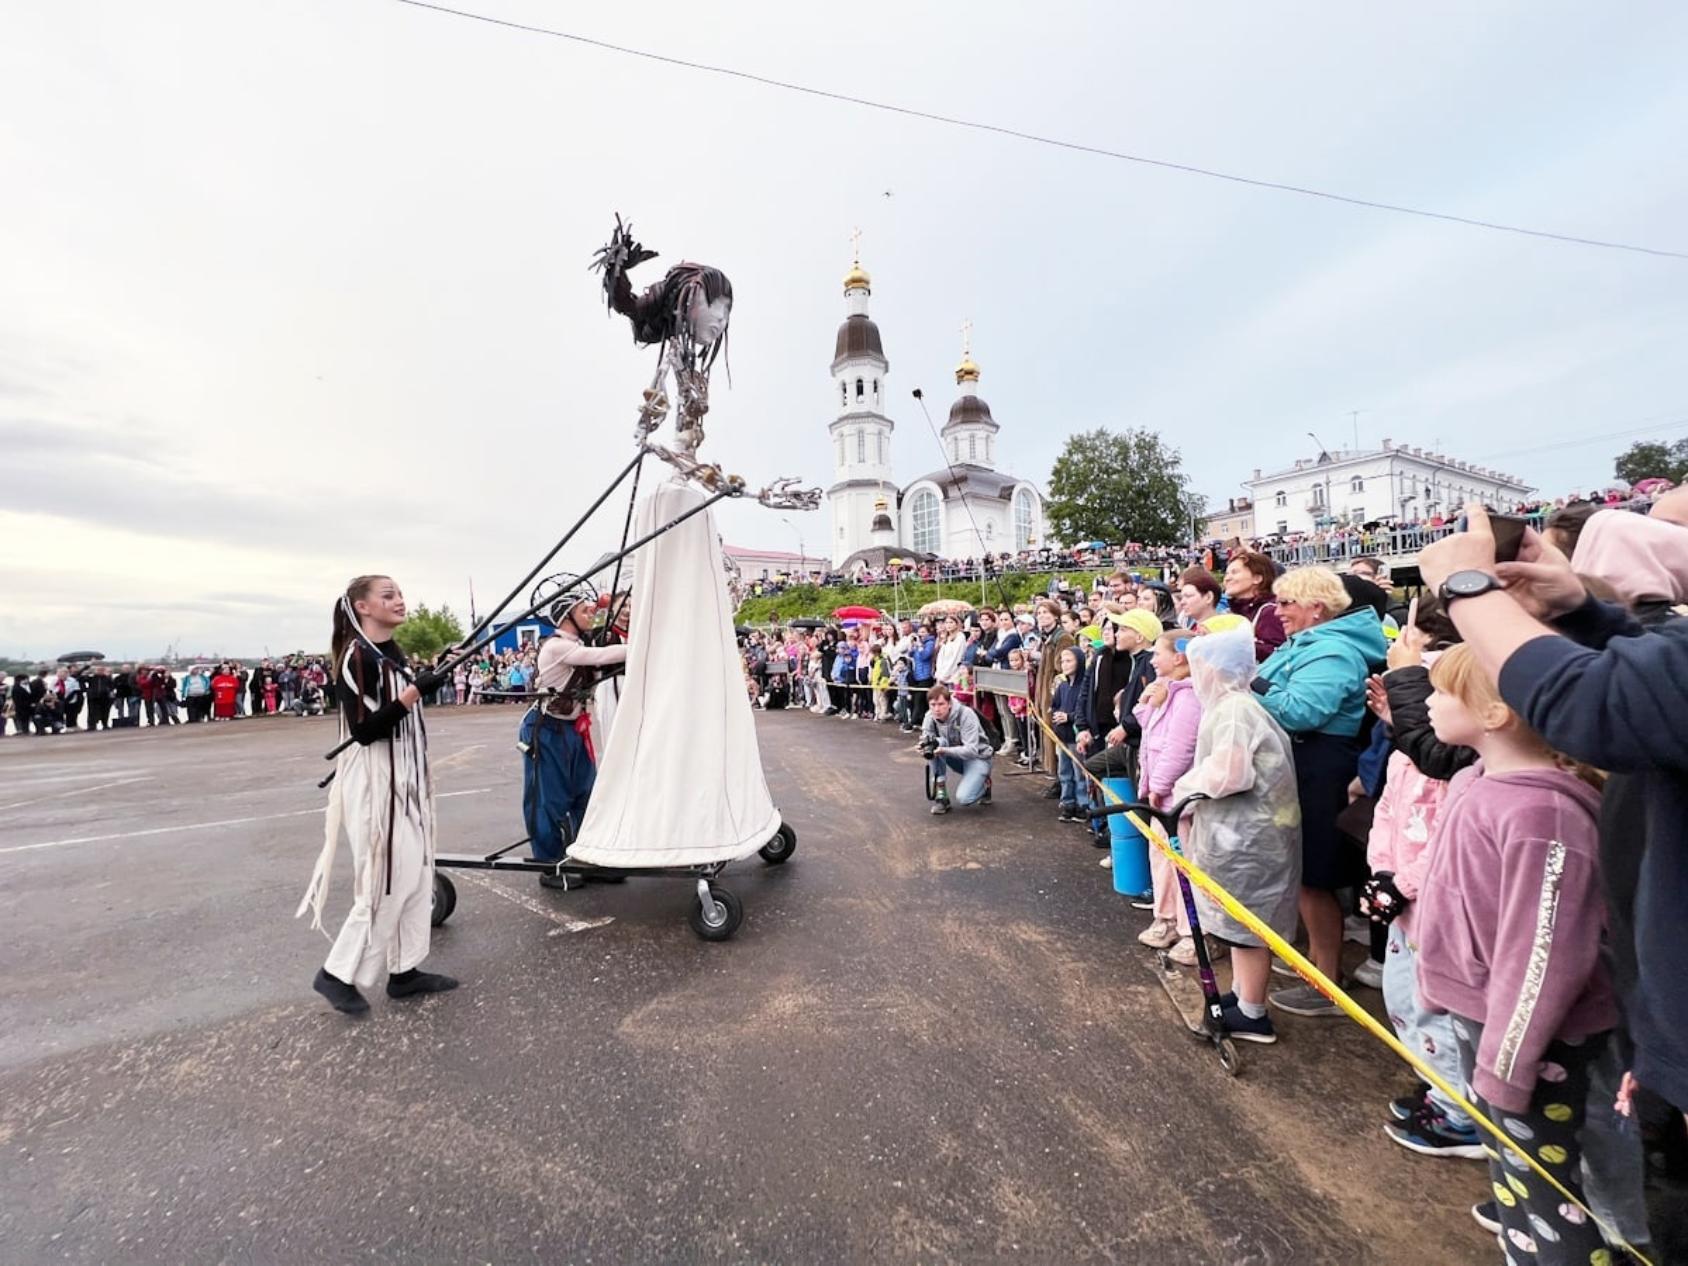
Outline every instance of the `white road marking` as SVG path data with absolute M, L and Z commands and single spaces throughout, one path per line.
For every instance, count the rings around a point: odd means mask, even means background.
M 84 781 L 95 778 L 139 774 L 146 772 L 137 768 L 116 768 L 114 769 L 94 769 L 72 774 L 66 774 L 44 777 L 29 776 L 26 780 L 30 787 L 49 784 L 76 781 Z M 0 770 L 0 778 L 14 771 Z M 61 766 L 47 766 L 44 768 L 58 768 Z M 16 771 L 23 775 L 29 771 Z
M 67 839 L 0 848 L 0 855 L 82 844 L 149 837 L 210 829 L 304 816 L 324 814 L 325 807 L 192 824 L 176 825 L 136 831 Z M 485 793 L 492 788 L 480 788 L 438 794 L 435 799 L 440 799 Z
M 461 749 L 439 759 L 430 761 L 433 769 L 449 767 L 461 761 L 473 752 L 484 748 L 487 744 L 479 743 Z
M 526 894 L 511 889 L 483 875 L 466 870 L 460 877 L 464 880 L 473 883 L 498 896 L 559 925 L 546 934 L 552 936 L 581 932 L 606 925 L 614 921 L 614 916 L 585 920 L 562 914 Z
M 0 810 L 13 809 L 35 804 L 67 795 L 79 796 L 113 787 L 148 781 L 148 776 L 126 778 L 64 792 L 55 792 L 25 800 L 0 805 Z

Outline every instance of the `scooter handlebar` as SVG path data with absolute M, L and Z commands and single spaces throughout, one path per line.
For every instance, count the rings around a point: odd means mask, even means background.
M 1189 805 L 1210 798 L 1201 793 L 1194 793 L 1165 810 L 1159 810 L 1144 802 L 1122 803 L 1090 808 L 1087 815 L 1093 819 L 1099 819 L 1113 814 L 1136 813 L 1157 821 L 1168 834 L 1175 833 L 1178 823 Z

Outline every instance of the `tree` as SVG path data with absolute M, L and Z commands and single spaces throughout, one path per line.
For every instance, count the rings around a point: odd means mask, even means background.
M 1058 538 L 1067 545 L 1092 539 L 1113 543 L 1133 542 L 1146 545 L 1178 545 L 1192 542 L 1195 521 L 1201 517 L 1206 499 L 1190 491 L 1178 451 L 1167 446 L 1156 432 L 1131 427 L 1120 433 L 1100 428 L 1070 436 L 1054 465 L 1050 480 L 1047 514 Z
M 1615 472 L 1616 476 L 1632 485 L 1649 478 L 1662 477 L 1676 484 L 1688 477 L 1688 437 L 1668 444 L 1652 441 L 1638 441 L 1615 460 Z
M 435 611 L 424 605 L 418 605 L 395 631 L 394 638 L 412 660 L 430 660 L 442 650 L 461 641 L 465 631 L 447 604 Z

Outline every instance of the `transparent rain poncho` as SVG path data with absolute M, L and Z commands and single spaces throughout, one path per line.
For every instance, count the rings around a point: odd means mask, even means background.
M 1174 801 L 1199 792 L 1211 797 L 1192 806 L 1193 823 L 1182 842 L 1187 856 L 1261 920 L 1288 939 L 1296 932 L 1301 870 L 1301 820 L 1291 742 L 1284 730 L 1269 716 L 1249 687 L 1256 670 L 1253 635 L 1247 627 L 1191 638 L 1187 648 L 1193 687 L 1203 707 L 1193 767 L 1174 786 Z M 1198 908 L 1205 931 L 1234 943 L 1258 947 L 1263 941 L 1197 890 Z

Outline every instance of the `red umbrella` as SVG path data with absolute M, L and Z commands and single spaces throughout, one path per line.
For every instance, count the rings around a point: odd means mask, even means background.
M 877 610 L 863 606 L 845 606 L 835 610 L 832 614 L 834 618 L 842 620 L 878 620 L 882 618 L 882 613 Z

